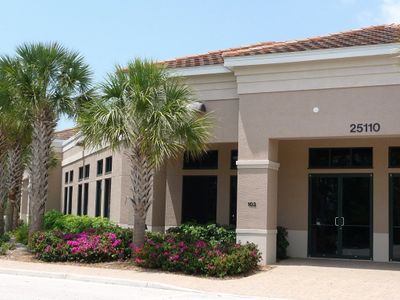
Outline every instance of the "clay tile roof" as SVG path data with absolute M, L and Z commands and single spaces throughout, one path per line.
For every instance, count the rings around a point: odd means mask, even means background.
M 68 128 L 70 129 L 66 129 L 59 131 L 55 132 L 54 137 L 56 139 L 62 140 L 66 140 L 70 138 L 75 135 L 78 131 L 78 129 L 76 128 Z
M 241 47 L 233 48 L 210 52 L 203 54 L 188 56 L 162 62 L 169 68 L 192 67 L 209 65 L 222 64 L 225 57 L 247 56 L 263 54 L 283 53 L 325 49 L 342 48 L 346 47 L 370 45 L 384 44 L 400 42 L 400 24 L 390 24 L 388 25 L 378 25 L 349 31 L 292 41 L 280 42 L 265 42 Z

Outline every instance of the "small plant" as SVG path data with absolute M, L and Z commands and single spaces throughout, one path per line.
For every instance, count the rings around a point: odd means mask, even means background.
M 277 248 L 277 255 L 276 253 L 277 259 L 283 259 L 287 258 L 287 248 L 289 245 L 289 243 L 287 239 L 288 233 L 286 228 L 279 226 L 277 228 L 277 245 L 276 250 Z
M 15 249 L 15 244 L 12 242 L 5 242 L 0 245 L 0 255 L 5 255 L 7 254 L 9 250 L 11 250 Z
M 11 250 L 15 249 L 15 244 L 11 241 L 11 237 L 9 233 L 4 233 L 4 234 L 0 236 L 0 255 L 6 255 L 9 250 Z
M 28 225 L 26 224 L 21 224 L 20 226 L 15 229 L 13 233 L 15 238 L 16 242 L 26 245 L 28 244 L 28 235 L 29 237 L 28 229 Z
M 189 238 L 187 234 L 183 234 L 179 231 L 173 231 L 166 234 L 154 233 L 148 233 L 142 248 L 133 248 L 132 256 L 134 263 L 141 267 L 162 269 L 162 270 L 174 272 L 181 272 L 189 274 L 203 274 L 209 276 L 222 277 L 246 273 L 256 269 L 261 256 L 257 248 L 254 244 L 247 244 L 243 245 L 232 243 L 224 244 L 215 240 L 211 243 L 205 240 Z M 190 231 L 192 231 L 204 233 L 204 226 L 196 230 L 190 226 Z
M 11 237 L 9 233 L 8 232 L 4 233 L 4 234 L 0 236 L 0 244 L 7 243 L 11 240 Z
M 126 253 L 125 248 L 128 248 L 124 241 L 118 238 L 116 234 L 111 232 L 103 233 L 98 233 L 94 230 L 73 234 L 65 234 L 59 231 L 38 232 L 33 234 L 30 245 L 31 251 L 35 254 L 38 259 L 45 261 L 76 261 L 90 263 L 109 261 L 125 258 L 124 257 Z
M 221 244 L 226 246 L 231 245 L 236 243 L 236 234 L 234 229 L 230 227 L 225 226 L 221 226 L 214 224 L 205 225 L 187 224 L 182 224 L 182 225 L 168 229 L 167 232 L 175 235 L 178 239 L 186 241 L 191 241 L 202 240 L 207 242 L 213 245 Z
M 44 217 L 44 226 L 45 230 L 56 230 L 61 231 L 67 233 L 79 233 L 88 230 L 94 229 L 98 231 L 108 232 L 112 232 L 118 229 L 119 227 L 106 218 L 85 216 L 65 215 L 57 211 L 53 210 L 46 213 Z

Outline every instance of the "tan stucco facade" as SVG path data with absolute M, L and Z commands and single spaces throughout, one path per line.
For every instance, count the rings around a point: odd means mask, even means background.
M 182 223 L 182 186 L 184 176 L 217 176 L 217 198 L 216 221 L 221 224 L 229 224 L 230 192 L 230 181 L 232 176 L 237 176 L 237 240 L 243 242 L 256 242 L 263 255 L 262 264 L 276 261 L 276 243 L 277 225 L 288 228 L 290 246 L 287 253 L 294 257 L 308 257 L 309 204 L 308 178 L 310 173 L 367 173 L 373 175 L 373 260 L 380 261 L 389 261 L 389 173 L 395 173 L 400 170 L 388 168 L 388 147 L 400 146 L 400 65 L 396 54 L 380 54 L 377 45 L 370 53 L 362 48 L 347 55 L 346 49 L 323 57 L 320 50 L 314 58 L 310 52 L 303 61 L 297 56 L 291 59 L 290 54 L 275 60 L 246 58 L 225 59 L 225 65 L 217 68 L 197 67 L 186 71 L 185 79 L 199 101 L 203 102 L 215 122 L 209 149 L 218 151 L 218 168 L 203 170 L 183 169 L 183 157 L 170 161 L 156 173 L 154 184 L 154 200 L 147 219 L 148 230 L 161 231 Z M 113 152 L 107 148 L 94 150 L 84 150 L 79 145 L 79 135 L 64 143 L 59 194 L 59 205 L 62 210 L 64 186 L 73 186 L 72 214 L 76 212 L 78 184 L 89 183 L 89 200 L 88 215 L 95 215 L 96 181 L 112 178 L 110 219 L 120 224 L 133 225 L 133 213 L 129 198 L 131 194 L 129 178 L 129 162 L 122 151 Z M 309 149 L 321 147 L 371 147 L 373 152 L 373 167 L 369 169 L 309 169 L 308 160 Z M 98 160 L 113 156 L 113 169 L 111 174 L 96 175 L 96 164 Z M 351 132 L 351 124 L 372 124 L 379 123 L 379 130 L 368 130 L 361 132 Z M 78 182 L 78 168 L 87 164 L 91 166 L 90 177 Z M 239 156 L 236 169 L 230 166 L 231 150 L 238 150 Z M 65 184 L 63 175 L 73 169 L 74 173 L 73 182 Z

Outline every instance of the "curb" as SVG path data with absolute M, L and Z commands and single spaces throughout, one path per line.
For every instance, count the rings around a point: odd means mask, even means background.
M 181 292 L 187 292 L 206 295 L 212 295 L 222 297 L 227 297 L 231 296 L 240 299 L 250 299 L 257 300 L 255 299 L 274 300 L 286 300 L 279 298 L 272 298 L 233 294 L 219 293 L 213 293 L 197 290 L 177 287 L 172 285 L 155 282 L 135 280 L 131 280 L 118 278 L 98 276 L 81 275 L 63 272 L 51 272 L 35 271 L 24 269 L 18 269 L 4 268 L 0 267 L 0 274 L 19 276 L 26 276 L 55 279 L 63 279 L 83 282 L 108 284 L 113 285 L 119 285 L 133 287 L 158 289 Z
M 56 279 L 64 279 L 84 282 L 99 283 L 107 284 L 128 286 L 132 287 L 149 288 L 169 290 L 173 291 L 190 292 L 201 293 L 201 291 L 183 288 L 171 285 L 154 282 L 136 280 L 132 280 L 109 277 L 98 276 L 80 275 L 75 274 L 71 273 L 48 272 L 36 271 L 21 269 L 0 268 L 0 274 L 14 275 L 21 276 L 28 276 L 45 278 Z

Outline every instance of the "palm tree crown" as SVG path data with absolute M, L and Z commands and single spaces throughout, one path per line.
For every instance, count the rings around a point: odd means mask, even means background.
M 69 116 L 76 116 L 77 110 L 90 94 L 91 73 L 87 64 L 85 64 L 82 57 L 76 52 L 68 50 L 57 43 L 35 43 L 31 44 L 24 44 L 18 47 L 14 56 L 0 56 L 0 73 L 3 84 L 6 88 L 11 98 L 12 106 L 23 108 L 32 125 L 31 162 L 29 166 L 30 176 L 30 186 L 29 190 L 30 204 L 30 233 L 42 229 L 45 204 L 47 200 L 48 180 L 48 174 L 52 142 L 57 121 L 61 114 L 65 114 Z M 0 101 L 0 109 L 5 107 Z
M 100 87 L 100 94 L 96 100 L 88 102 L 82 109 L 78 118 L 78 124 L 84 136 L 86 145 L 91 147 L 108 145 L 113 149 L 123 149 L 127 154 L 131 163 L 131 183 L 132 195 L 131 199 L 135 213 L 134 220 L 134 244 L 139 246 L 143 244 L 145 221 L 146 215 L 152 200 L 152 185 L 154 169 L 160 167 L 167 159 L 175 157 L 180 153 L 185 150 L 194 155 L 202 153 L 206 148 L 206 144 L 210 137 L 211 122 L 208 114 L 201 114 L 191 106 L 194 100 L 188 87 L 177 78 L 169 76 L 168 71 L 162 66 L 149 61 L 136 59 L 125 69 L 118 66 L 115 73 L 109 75 L 107 79 Z

